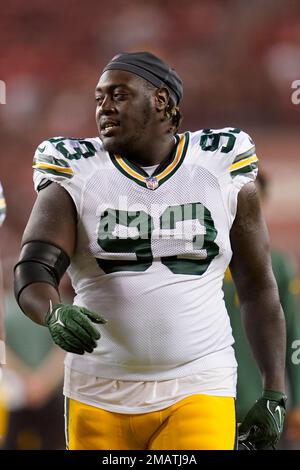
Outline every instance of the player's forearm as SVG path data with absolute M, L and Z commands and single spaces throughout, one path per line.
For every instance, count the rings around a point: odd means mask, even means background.
M 25 314 L 35 322 L 41 325 L 45 325 L 45 318 L 47 313 L 49 309 L 50 301 L 54 304 L 60 303 L 60 298 L 58 293 L 54 287 L 49 284 L 45 283 L 35 283 L 30 285 L 23 289 L 20 296 L 19 301 L 21 307 Z
M 246 332 L 254 355 L 261 372 L 263 381 L 264 388 L 284 392 L 285 388 L 285 362 L 286 340 L 285 319 L 280 305 L 276 285 L 262 289 L 252 290 L 251 297 L 242 301 L 241 306 L 241 310 Z

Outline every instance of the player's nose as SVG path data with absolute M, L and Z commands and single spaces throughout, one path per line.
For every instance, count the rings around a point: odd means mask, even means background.
M 105 96 L 99 105 L 98 110 L 98 111 L 100 114 L 104 114 L 115 110 L 114 104 L 112 99 L 107 95 L 108 96 Z

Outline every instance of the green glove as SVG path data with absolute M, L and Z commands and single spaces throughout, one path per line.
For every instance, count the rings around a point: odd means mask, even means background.
M 265 390 L 262 395 L 262 396 L 254 405 L 247 414 L 245 418 L 239 427 L 239 443 L 250 442 L 254 445 L 256 449 L 275 448 L 282 432 L 285 414 L 285 407 L 286 397 L 283 393 L 269 390 Z
M 74 305 L 69 305 L 57 304 L 52 306 L 50 301 L 50 307 L 46 317 L 46 323 L 53 339 L 56 344 L 66 351 L 78 354 L 83 354 L 87 352 L 91 353 L 97 344 L 96 341 L 100 339 L 100 332 L 94 327 L 92 323 L 105 324 L 106 320 L 102 318 L 99 314 L 92 312 L 85 308 Z

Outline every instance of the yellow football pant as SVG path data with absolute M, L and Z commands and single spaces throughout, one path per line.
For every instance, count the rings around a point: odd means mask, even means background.
M 67 445 L 70 450 L 197 450 L 231 450 L 235 449 L 236 431 L 235 402 L 232 397 L 218 397 L 198 394 L 190 396 L 165 409 L 153 412 L 134 415 L 111 412 L 76 401 L 72 399 L 67 399 L 66 406 L 66 423 Z

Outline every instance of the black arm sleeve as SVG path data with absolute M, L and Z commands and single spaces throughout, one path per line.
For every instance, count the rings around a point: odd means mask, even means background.
M 62 249 L 50 243 L 43 241 L 30 241 L 23 246 L 20 258 L 14 269 L 14 287 L 16 300 L 19 304 L 20 295 L 24 288 L 34 283 L 38 283 L 42 282 L 50 284 L 57 290 L 60 280 L 70 263 L 70 258 Z

